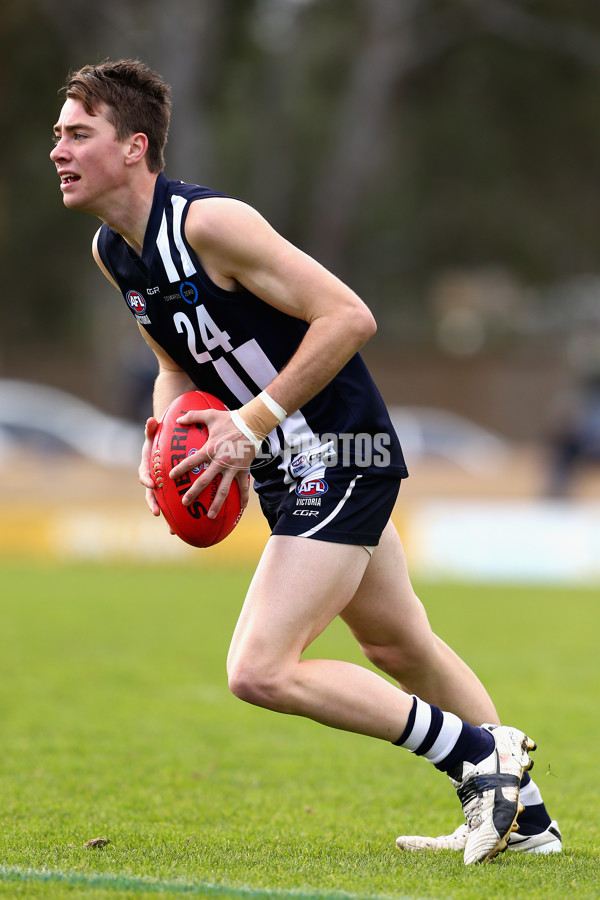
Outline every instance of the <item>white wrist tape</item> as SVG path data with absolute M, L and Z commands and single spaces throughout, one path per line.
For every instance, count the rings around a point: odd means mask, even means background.
M 262 442 L 249 427 L 237 410 L 231 410 L 230 415 L 231 419 L 236 428 L 251 442 L 257 451 L 260 449 Z
M 257 396 L 264 404 L 278 419 L 281 424 L 287 417 L 287 412 L 268 394 L 266 390 L 264 390 Z

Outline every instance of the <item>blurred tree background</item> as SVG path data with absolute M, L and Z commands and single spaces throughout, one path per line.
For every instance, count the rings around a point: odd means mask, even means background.
M 0 256 L 3 276 L 0 375 L 56 384 L 119 414 L 132 415 L 136 381 L 151 362 L 123 303 L 94 267 L 89 246 L 98 221 L 64 210 L 49 154 L 51 129 L 63 101 L 58 92 L 69 70 L 107 58 L 139 57 L 162 73 L 174 89 L 174 112 L 167 153 L 167 176 L 205 184 L 250 201 L 285 235 L 326 264 L 357 290 L 377 315 L 380 331 L 365 353 L 389 403 L 443 405 L 518 439 L 537 437 L 546 429 L 554 397 L 572 381 L 600 371 L 600 4 L 586 0 L 168 0 L 2 0 L 0 19 L 3 135 L 0 174 Z

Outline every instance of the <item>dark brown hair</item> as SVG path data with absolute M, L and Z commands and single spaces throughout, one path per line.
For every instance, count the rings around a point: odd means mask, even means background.
M 67 98 L 80 101 L 88 115 L 97 115 L 100 104 L 106 104 L 105 117 L 115 128 L 118 141 L 122 141 L 131 135 L 140 132 L 146 134 L 148 140 L 147 163 L 151 172 L 161 172 L 164 168 L 164 149 L 166 144 L 170 118 L 171 98 L 170 86 L 160 76 L 139 60 L 106 61 L 97 65 L 87 65 L 69 75 L 63 90 Z

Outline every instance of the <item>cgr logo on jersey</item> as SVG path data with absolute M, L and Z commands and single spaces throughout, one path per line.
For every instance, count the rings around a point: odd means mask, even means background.
M 127 292 L 125 299 L 128 305 L 136 315 L 143 315 L 146 310 L 146 302 L 143 296 L 137 291 L 131 290 Z
M 322 479 L 309 479 L 311 480 L 304 481 L 296 486 L 296 494 L 301 497 L 314 497 L 322 495 L 326 493 L 328 489 L 328 486 L 326 481 Z
M 198 298 L 198 291 L 194 284 L 190 282 L 182 282 L 180 285 L 179 290 L 182 296 L 186 303 L 193 305 L 197 302 Z

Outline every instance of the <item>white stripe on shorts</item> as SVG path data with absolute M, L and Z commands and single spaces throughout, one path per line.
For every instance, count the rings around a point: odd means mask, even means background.
M 343 507 L 349 498 L 358 479 L 362 477 L 362 475 L 358 473 L 349 484 L 343 497 L 329 515 L 321 522 L 305 532 L 298 535 L 300 537 L 310 537 L 334 519 Z

